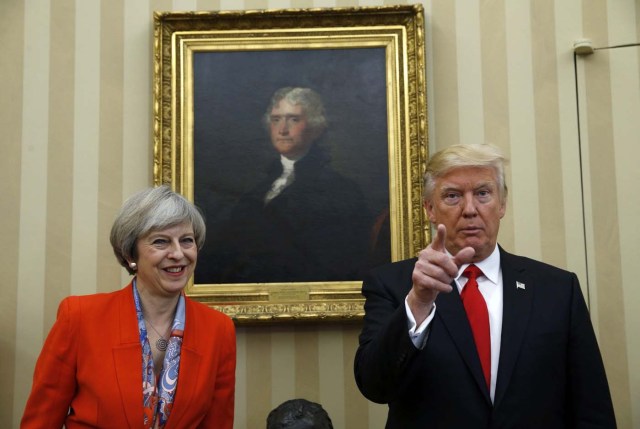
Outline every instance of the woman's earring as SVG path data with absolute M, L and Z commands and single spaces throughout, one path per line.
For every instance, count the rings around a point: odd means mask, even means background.
M 131 262 L 130 261 L 129 266 L 133 271 L 137 270 L 137 264 L 135 262 Z

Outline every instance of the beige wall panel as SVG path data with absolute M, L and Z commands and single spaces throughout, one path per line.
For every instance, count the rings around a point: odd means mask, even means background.
M 148 0 L 150 1 L 151 9 L 154 11 L 169 11 L 173 10 L 173 4 L 172 0 Z M 151 33 L 151 37 L 153 38 L 153 33 Z M 152 20 L 152 13 L 150 16 Z
M 578 109 L 580 161 L 580 172 L 582 181 L 583 205 L 582 210 L 584 222 L 585 257 L 586 287 L 582 287 L 589 309 L 591 318 L 596 335 L 599 340 L 599 329 L 598 322 L 599 310 L 595 288 L 595 265 L 593 261 L 594 236 L 593 232 L 594 228 L 592 207 L 591 170 L 587 167 L 591 164 L 589 148 L 589 129 L 586 116 L 587 106 L 587 92 L 585 78 L 585 68 L 592 57 L 576 56 L 576 89 Z
M 507 79 L 505 6 L 504 1 L 495 1 L 493 2 L 484 2 L 479 12 L 480 22 L 480 31 L 482 58 L 481 68 L 482 72 L 483 101 L 484 121 L 484 142 L 495 144 L 508 152 L 510 135 L 509 128 L 508 96 Z
M 384 4 L 384 1 L 382 0 L 359 0 L 357 5 L 360 6 L 380 6 Z M 395 3 L 393 4 L 398 4 L 396 3 Z
M 319 8 L 330 7 L 337 7 L 337 5 L 336 0 L 313 0 L 313 7 Z
M 235 410 L 234 429 L 247 429 L 247 418 L 248 414 L 247 395 L 248 388 L 247 367 L 247 341 L 246 328 L 240 327 L 236 327 L 236 380 L 235 403 Z
M 435 150 L 435 119 L 434 110 L 432 106 L 434 97 L 435 90 L 433 77 L 434 73 L 433 49 L 433 39 L 432 32 L 433 26 L 432 22 L 433 16 L 432 8 L 433 2 L 423 3 L 425 20 L 425 55 L 426 77 L 427 121 L 427 145 L 428 153 L 433 153 Z
M 243 6 L 243 2 L 238 0 L 220 0 L 220 10 L 240 10 L 244 9 Z
M 589 164 L 584 166 L 590 170 L 591 206 L 585 209 L 591 212 L 593 223 L 593 247 L 588 250 L 588 261 L 594 271 L 593 281 L 590 286 L 590 294 L 595 300 L 598 310 L 598 317 L 594 320 L 600 332 L 599 340 L 609 380 L 619 427 L 630 427 L 630 418 L 628 356 L 627 351 L 620 247 L 619 222 L 615 160 L 612 110 L 611 75 L 608 51 L 600 51 L 584 60 L 584 77 L 586 112 L 581 112 L 581 118 L 585 116 L 588 135 Z M 583 8 L 583 20 L 585 32 L 593 39 L 596 46 L 608 46 L 607 8 L 605 3 L 593 4 L 589 2 L 590 7 Z
M 275 9 L 282 9 L 289 8 L 291 7 L 290 0 L 269 0 L 268 4 L 269 5 L 262 8 Z
M 344 427 L 363 428 L 368 428 L 372 427 L 371 423 L 368 418 L 368 402 L 359 391 L 354 378 L 353 364 L 356 351 L 358 347 L 358 338 L 362 325 L 359 323 L 344 326 L 342 330 L 343 352 L 343 359 L 345 371 L 344 382 L 343 388 L 345 392 L 344 404 L 345 410 L 345 414 Z
M 197 2 L 197 0 L 173 0 L 172 5 L 172 10 L 179 11 L 185 11 L 194 10 L 198 9 Z
M 274 326 L 271 331 L 271 360 L 272 364 L 271 369 L 273 382 L 271 388 L 272 408 L 289 399 L 295 397 L 295 339 L 293 330 L 288 326 Z
M 484 136 L 478 136 L 479 140 L 484 138 L 483 142 L 493 144 L 501 148 L 508 158 L 511 150 L 509 113 L 508 74 L 506 51 L 506 22 L 504 1 L 496 1 L 494 2 L 483 2 L 479 12 L 482 59 L 481 67 L 482 73 L 484 123 Z M 513 209 L 512 198 L 508 197 L 506 214 L 501 222 L 499 242 L 504 248 L 510 250 L 514 250 L 514 225 L 512 213 Z M 511 187 L 511 178 L 510 169 L 507 169 L 507 180 L 509 188 Z
M 537 177 L 538 171 L 536 147 L 534 94 L 533 93 L 532 34 L 531 15 L 530 5 L 525 2 L 514 2 L 506 1 L 505 5 L 507 58 L 510 132 L 511 186 L 512 217 L 514 225 L 514 247 L 510 250 L 539 260 L 541 256 L 541 245 L 540 240 L 541 232 Z
M 595 275 L 589 292 L 596 295 L 598 310 L 597 322 L 600 333 L 599 339 L 607 369 L 607 374 L 612 386 L 612 394 L 621 427 L 628 427 L 629 415 L 624 410 L 629 410 L 628 397 L 629 392 L 627 359 L 625 339 L 624 312 L 622 289 L 622 276 L 620 262 L 620 237 L 618 231 L 618 209 L 615 177 L 611 174 L 615 168 L 611 110 L 610 75 L 607 62 L 608 53 L 602 52 L 585 66 L 586 79 L 587 107 L 588 146 L 590 162 L 592 214 L 594 228 L 592 232 L 594 245 L 589 255 L 589 263 L 593 265 Z
M 620 246 L 622 278 L 622 293 L 624 309 L 624 324 L 626 335 L 624 339 L 627 347 L 627 372 L 629 379 L 629 404 L 637 404 L 631 410 L 631 427 L 640 427 L 640 373 L 638 369 L 640 360 L 640 336 L 637 331 L 640 324 L 640 290 L 637 286 L 637 257 L 640 253 L 640 230 L 637 226 L 637 222 L 640 217 L 640 200 L 637 196 L 637 188 L 640 183 L 640 169 L 637 162 L 637 156 L 630 156 L 638 151 L 638 137 L 640 133 L 640 87 L 638 80 L 640 73 L 637 53 L 640 47 L 618 49 L 610 51 L 610 56 L 613 109 L 612 113 L 615 144 L 614 150 L 616 174 Z
M 33 368 L 44 338 L 44 285 L 45 279 L 47 198 L 46 194 L 49 124 L 49 88 L 50 54 L 49 50 L 50 22 L 50 9 L 38 3 L 27 1 L 24 10 L 24 30 L 22 116 L 20 171 L 20 195 L 16 203 L 20 208 L 20 222 L 12 227 L 19 230 L 19 246 L 13 250 L 18 252 L 18 278 L 16 330 L 16 352 L 15 361 L 13 418 L 15 424 L 21 413 L 30 387 Z
M 358 338 L 362 324 L 349 324 L 344 327 L 343 332 L 343 347 L 345 374 L 344 384 L 345 396 L 345 421 L 344 428 L 365 429 L 383 429 L 386 421 L 387 406 L 369 402 L 359 391 L 353 375 L 353 364 L 356 351 L 358 347 Z
M 291 7 L 294 8 L 310 8 L 314 7 L 314 4 L 313 0 L 291 0 Z
M 59 1 L 57 7 L 51 10 L 51 37 L 49 115 L 49 143 L 47 177 L 47 212 L 46 250 L 44 310 L 44 332 L 48 331 L 56 317 L 59 302 L 70 294 L 72 210 L 73 200 L 74 85 L 74 73 L 73 66 L 75 59 L 74 50 L 69 48 L 74 46 L 75 12 L 73 0 Z
M 197 9 L 200 10 L 220 10 L 220 0 L 197 0 Z
M 153 45 L 153 37 L 152 22 L 153 11 L 152 4 L 148 1 L 125 1 L 124 6 L 123 102 L 123 133 L 122 172 L 123 176 L 122 191 L 123 198 L 127 197 L 144 187 L 152 185 L 152 155 L 153 151 L 152 140 L 152 83 L 149 78 L 152 74 L 151 59 L 149 47 Z M 140 115 L 139 112 L 149 112 L 145 115 Z
M 100 67 L 100 4 L 95 1 L 76 2 L 74 29 L 76 35 L 69 46 L 74 48 L 73 74 L 75 78 L 73 91 L 74 97 L 73 182 L 71 263 L 70 294 L 84 294 L 93 293 L 97 290 L 98 196 L 99 123 L 100 85 L 101 74 Z
M 332 325 L 319 329 L 319 371 L 320 375 L 319 392 L 319 401 L 329 414 L 335 427 L 345 427 L 345 409 L 344 407 L 345 395 L 344 385 L 346 376 L 352 378 L 353 371 L 345 366 L 344 358 L 344 345 L 341 330 Z
M 255 9 L 268 9 L 272 3 L 278 3 L 282 1 L 280 0 L 244 0 L 244 9 L 250 10 Z M 278 6 L 274 6 L 275 9 Z
M 334 0 L 334 5 L 331 6 L 340 7 L 351 7 L 358 6 L 358 0 Z
M 564 199 L 562 203 L 564 214 L 564 232 L 566 247 L 566 268 L 578 275 L 584 295 L 588 298 L 588 286 L 586 270 L 586 252 L 585 247 L 582 193 L 582 183 L 581 152 L 579 143 L 578 124 L 576 108 L 576 85 L 574 67 L 573 41 L 582 35 L 581 12 L 579 1 L 567 1 L 565 2 L 555 2 L 555 50 L 557 66 L 558 92 L 558 118 L 560 138 L 561 181 Z
M 123 103 L 124 25 L 124 0 L 113 0 L 109 2 L 102 2 L 100 12 L 101 20 L 100 29 L 101 33 L 100 46 L 100 106 L 98 187 L 97 259 L 98 263 L 97 267 L 98 291 L 103 292 L 112 291 L 118 287 L 121 277 L 121 271 L 114 262 L 113 252 L 109 243 L 109 234 L 113 220 L 123 200 L 122 192 L 123 120 Z
M 0 2 L 0 40 L 6 41 L 3 54 L 0 58 L 0 74 L 4 81 L 3 95 L 0 99 L 0 127 L 3 131 L 2 156 L 0 160 L 0 210 L 5 228 L 3 233 L 4 243 L 0 252 L 0 269 L 4 273 L 0 288 L 3 297 L 0 301 L 0 328 L 3 332 L 0 343 L 0 378 L 5 380 L 5 389 L 0 390 L 0 425 L 10 425 L 14 420 L 14 403 L 18 403 L 16 409 L 20 410 L 21 405 L 14 396 L 14 380 L 16 357 L 16 339 L 19 333 L 17 329 L 17 305 L 19 270 L 18 271 L 20 238 L 19 234 L 20 212 L 21 167 L 22 155 L 23 81 L 24 69 L 23 65 L 24 29 L 25 22 L 24 1 L 13 0 Z
M 435 137 L 434 148 L 437 150 L 460 142 L 458 97 L 457 67 L 456 23 L 455 16 L 455 2 L 449 1 L 436 1 L 431 4 L 431 16 L 428 20 L 431 24 L 431 33 L 433 50 L 432 54 L 433 62 L 433 79 L 435 83 L 433 93 L 428 95 L 431 103 L 429 107 L 433 114 L 433 122 L 428 125 L 434 129 Z
M 611 86 L 615 173 L 617 188 L 617 193 L 622 281 L 622 296 L 624 308 L 624 324 L 626 335 L 624 339 L 627 349 L 627 369 L 629 388 L 628 404 L 631 408 L 628 422 L 631 427 L 640 427 L 640 337 L 636 328 L 640 326 L 640 290 L 637 286 L 637 257 L 640 253 L 640 229 L 635 225 L 640 217 L 640 199 L 637 195 L 637 189 L 640 182 L 640 170 L 637 161 L 638 146 L 640 131 L 640 47 L 615 48 L 609 51 Z M 635 2 L 635 12 L 636 20 L 626 19 L 634 7 L 634 0 L 612 1 L 607 2 L 608 30 L 610 44 L 640 43 L 638 19 L 640 12 L 640 2 Z
M 318 329 L 315 325 L 311 326 L 297 326 L 294 328 L 295 340 L 295 375 L 295 397 L 304 398 L 313 401 L 318 401 L 320 388 L 319 361 Z
M 563 188 L 557 185 L 562 184 L 562 166 L 560 136 L 558 90 L 557 65 L 555 47 L 555 17 L 553 0 L 533 1 L 531 11 L 532 33 L 532 53 L 534 96 L 536 148 L 538 167 L 546 174 L 538 174 L 540 223 L 545 226 L 541 229 L 541 259 L 545 262 L 561 267 L 566 267 L 566 245 L 564 232 Z
M 271 342 L 270 328 L 261 326 L 249 328 L 244 331 L 246 344 L 246 375 L 247 379 L 246 398 L 246 429 L 258 428 L 265 426 L 266 417 L 272 408 L 272 394 L 271 389 L 272 383 L 278 381 L 272 379 Z
M 456 32 L 456 48 L 458 108 L 460 140 L 459 144 L 483 143 L 485 133 L 484 124 L 482 72 L 482 57 L 480 30 L 480 0 L 456 0 L 455 5 L 455 28 L 465 28 L 465 32 Z
M 384 429 L 386 423 L 388 411 L 388 406 L 385 404 L 378 404 L 371 402 L 369 402 L 368 416 L 369 420 L 369 424 L 368 429 Z

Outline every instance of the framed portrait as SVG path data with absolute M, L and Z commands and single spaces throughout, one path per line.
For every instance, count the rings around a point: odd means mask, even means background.
M 187 295 L 223 312 L 240 324 L 281 321 L 358 320 L 364 315 L 361 281 L 371 267 L 413 256 L 428 243 L 428 227 L 422 205 L 422 176 L 427 155 L 427 127 L 423 9 L 420 4 L 376 7 L 199 12 L 155 12 L 154 18 L 154 184 L 168 184 L 201 208 L 208 230 Z

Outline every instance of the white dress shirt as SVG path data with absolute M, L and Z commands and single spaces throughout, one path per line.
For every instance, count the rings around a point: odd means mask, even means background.
M 482 271 L 483 275 L 477 279 L 479 289 L 487 305 L 490 325 L 491 347 L 491 374 L 490 395 L 492 402 L 494 398 L 500 351 L 500 342 L 502 325 L 503 303 L 503 284 L 500 266 L 500 254 L 497 245 L 491 255 L 482 261 L 475 263 Z M 414 345 L 421 350 L 425 345 L 428 335 L 428 328 L 435 315 L 436 309 L 435 303 L 433 309 L 427 318 L 420 326 L 416 326 L 416 322 L 405 297 L 405 306 L 408 319 L 409 334 Z M 469 264 L 461 265 L 455 281 L 460 294 L 468 279 L 461 275 Z

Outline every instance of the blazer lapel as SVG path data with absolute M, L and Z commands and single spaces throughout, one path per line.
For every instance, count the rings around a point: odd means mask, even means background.
M 118 386 L 120 390 L 121 398 L 127 421 L 130 428 L 141 427 L 143 422 L 142 391 L 142 373 L 141 360 L 142 350 L 138 333 L 135 307 L 133 303 L 132 285 L 123 290 L 118 307 L 118 317 L 117 322 L 119 327 L 120 343 L 113 347 L 113 356 Z
M 499 364 L 494 404 L 498 406 L 506 391 L 518 358 L 530 317 L 535 289 L 535 285 L 532 278 L 514 257 L 500 248 L 501 258 L 501 268 L 503 279 L 503 305 L 502 334 Z
M 491 404 L 490 396 L 485 381 L 470 325 L 455 282 L 452 282 L 453 292 L 446 294 L 439 294 L 436 303 L 437 306 L 436 315 L 442 322 L 471 372 L 479 388 L 482 392 L 487 402 Z
M 178 385 L 171 414 L 166 425 L 167 429 L 184 427 L 181 422 L 185 414 L 193 409 L 190 405 L 198 398 L 194 398 L 194 392 L 198 384 L 199 375 L 201 360 L 201 355 L 195 351 L 185 347 L 184 343 L 181 349 L 180 366 Z

